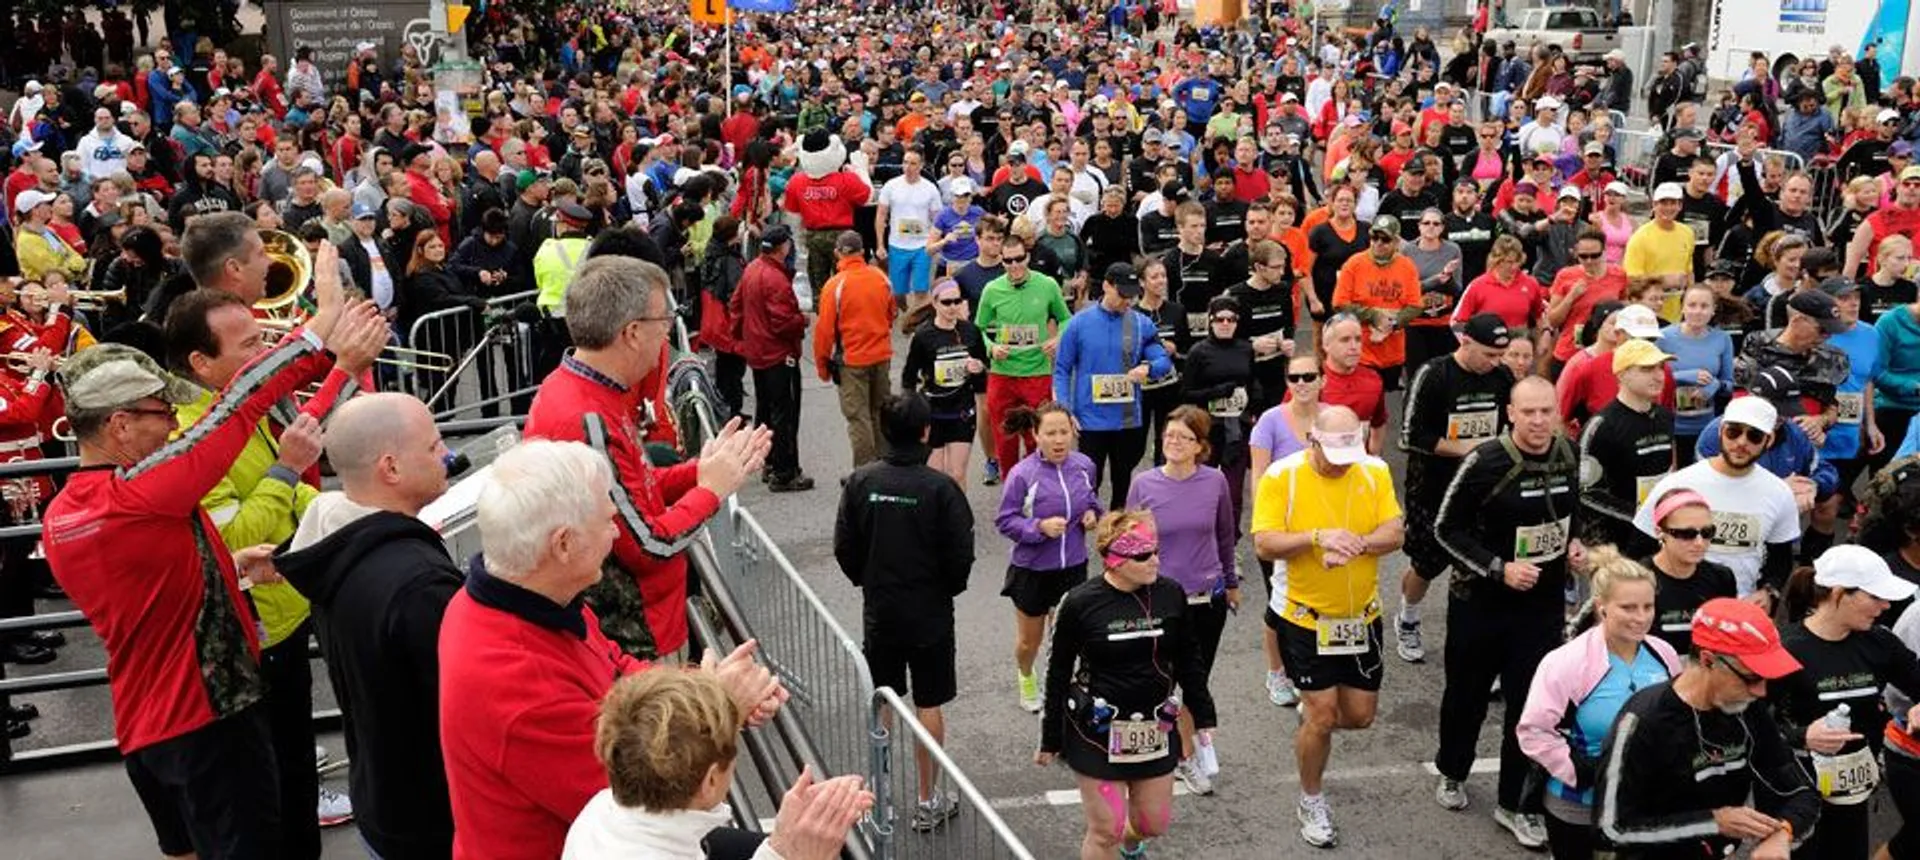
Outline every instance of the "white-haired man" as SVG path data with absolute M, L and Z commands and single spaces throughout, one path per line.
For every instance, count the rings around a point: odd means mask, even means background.
M 462 584 L 462 573 L 435 529 L 418 518 L 421 510 L 446 491 L 449 455 L 427 407 L 409 394 L 375 393 L 347 401 L 326 424 L 325 451 L 344 488 L 320 494 L 310 502 L 287 551 L 274 558 L 278 571 L 311 602 L 315 627 L 327 645 L 329 678 L 346 719 L 352 749 L 350 790 L 360 836 L 379 857 L 448 857 L 452 851 L 453 825 L 438 726 L 438 642 L 443 614 Z
M 484 562 L 472 569 L 444 615 L 439 643 L 440 732 L 454 820 L 454 856 L 549 860 L 561 853 L 570 823 L 609 781 L 594 753 L 595 722 L 600 702 L 619 677 L 647 669 L 604 636 L 581 594 L 598 581 L 620 530 L 607 456 L 582 443 L 532 439 L 497 458 L 476 505 Z M 722 660 L 709 653 L 701 668 L 715 672 L 753 724 L 765 722 L 787 697 L 778 682 L 752 659 L 755 643 L 749 642 Z

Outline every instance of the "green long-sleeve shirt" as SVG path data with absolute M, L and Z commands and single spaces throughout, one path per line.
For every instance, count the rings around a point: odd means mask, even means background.
M 1009 356 L 992 361 L 991 373 L 1014 377 L 1051 376 L 1053 360 L 1041 347 L 1051 336 L 1048 322 L 1063 325 L 1072 317 L 1058 282 L 1044 274 L 1030 270 L 1021 285 L 1015 287 L 1004 274 L 987 283 L 983 289 L 976 315 L 975 324 L 991 338 L 990 344 L 1009 346 L 1011 350 Z

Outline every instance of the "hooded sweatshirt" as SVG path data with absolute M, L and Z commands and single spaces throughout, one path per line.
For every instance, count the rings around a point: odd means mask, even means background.
M 381 856 L 419 858 L 451 856 L 453 824 L 438 727 L 438 643 L 442 616 L 464 580 L 437 533 L 415 517 L 366 507 L 336 491 L 315 497 L 289 546 L 275 560 L 279 572 L 311 601 L 316 629 L 327 654 L 328 675 L 345 718 L 348 752 L 351 759 L 350 791 L 361 835 Z

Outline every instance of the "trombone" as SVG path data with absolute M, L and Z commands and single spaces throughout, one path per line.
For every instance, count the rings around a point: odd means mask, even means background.
M 382 351 L 381 356 L 376 359 L 376 363 L 392 367 L 430 372 L 445 373 L 452 371 L 455 365 L 454 357 L 446 353 L 388 345 Z M 304 323 L 282 317 L 257 320 L 261 327 L 272 334 L 268 341 L 276 341 Z

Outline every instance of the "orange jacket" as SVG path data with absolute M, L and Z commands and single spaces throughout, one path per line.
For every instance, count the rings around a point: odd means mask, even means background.
M 825 283 L 817 303 L 819 315 L 814 334 L 814 354 L 817 372 L 822 380 L 830 379 L 828 361 L 833 352 L 836 329 L 842 345 L 844 365 L 858 367 L 888 362 L 892 358 L 891 330 L 897 311 L 892 288 L 884 271 L 856 256 L 838 260 L 836 275 Z

